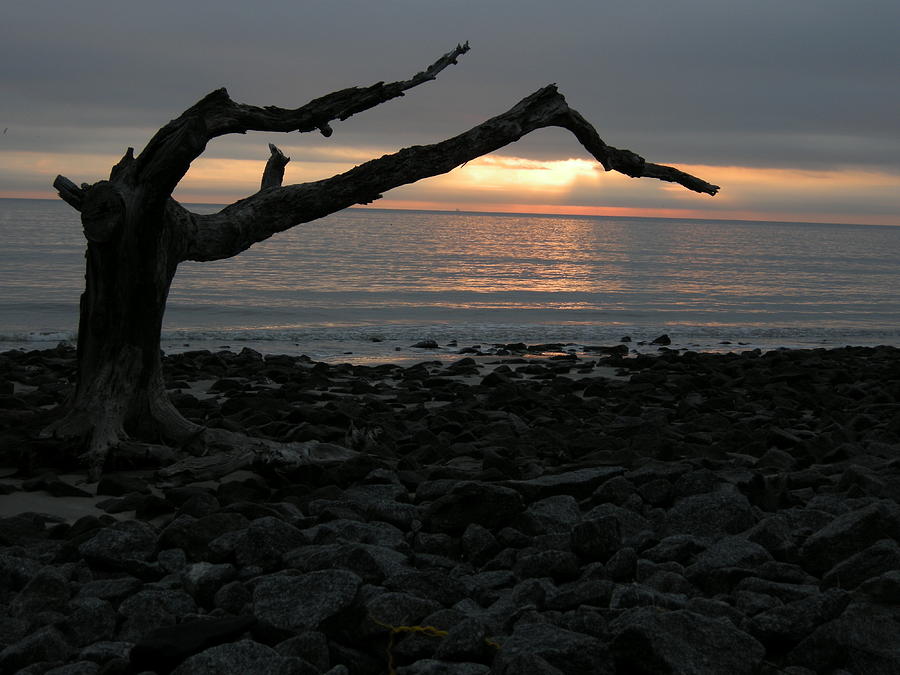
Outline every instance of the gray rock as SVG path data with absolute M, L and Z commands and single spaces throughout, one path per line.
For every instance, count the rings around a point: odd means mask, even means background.
M 834 567 L 839 562 L 887 537 L 900 540 L 900 507 L 893 502 L 879 501 L 864 507 L 834 518 L 829 524 L 810 535 L 803 544 L 801 554 L 805 567 L 814 573 L 823 573 Z
M 363 631 L 366 635 L 379 634 L 384 634 L 388 626 L 406 626 L 418 624 L 426 616 L 441 609 L 441 604 L 433 600 L 418 597 L 409 593 L 399 592 L 383 592 L 364 602 L 367 612 L 367 618 L 364 622 Z
M 693 556 L 706 548 L 706 544 L 696 537 L 691 535 L 681 534 L 666 537 L 654 546 L 642 552 L 642 556 L 649 560 L 659 563 L 672 561 L 680 563 L 685 563 Z
M 634 549 L 629 547 L 625 547 L 618 550 L 607 562 L 605 566 L 606 572 L 611 579 L 618 581 L 624 581 L 634 578 L 638 558 Z
M 640 467 L 624 473 L 625 477 L 637 485 L 649 483 L 658 480 L 666 480 L 672 482 L 676 481 L 683 475 L 689 472 L 693 469 L 692 465 L 684 462 L 672 462 L 652 459 L 644 462 Z
M 41 564 L 36 561 L 29 558 L 5 554 L 0 554 L 0 591 L 4 590 L 19 591 L 27 584 L 30 579 L 36 575 L 41 568 Z
M 312 544 L 328 544 L 349 542 L 382 546 L 400 551 L 408 551 L 409 547 L 404 532 L 394 525 L 383 522 L 363 522 L 347 519 L 339 519 L 323 523 L 301 531 Z
M 119 474 L 107 474 L 102 477 L 97 486 L 96 495 L 107 495 L 116 497 L 125 495 L 129 493 L 149 494 L 152 491 L 146 481 L 138 477 Z
M 396 670 L 397 675 L 488 675 L 492 670 L 486 665 L 475 663 L 470 663 L 450 662 L 434 659 L 422 659 L 407 666 L 401 667 Z
M 534 535 L 563 532 L 568 533 L 581 519 L 581 513 L 577 501 L 570 495 L 556 495 L 536 501 L 530 504 L 517 520 L 516 528 L 527 534 Z
M 782 648 L 786 645 L 792 646 L 810 634 L 818 626 L 839 616 L 850 602 L 850 593 L 839 589 L 830 589 L 824 593 L 814 595 L 756 614 L 747 624 L 750 633 L 771 648 Z
M 418 597 L 432 600 L 446 607 L 451 606 L 467 595 L 467 590 L 461 582 L 442 571 L 430 569 L 431 570 L 408 570 L 387 577 L 384 581 L 384 588 L 409 593 Z
M 583 606 L 608 607 L 615 584 L 607 579 L 586 579 L 573 582 L 560 587 L 556 592 L 546 599 L 545 606 L 549 609 L 561 611 L 575 610 Z
M 384 522 L 405 529 L 409 529 L 414 521 L 419 518 L 419 509 L 415 506 L 411 504 L 398 502 L 373 502 L 365 505 L 365 515 L 373 522 Z
M 808 573 L 801 567 L 795 564 L 776 561 L 770 561 L 761 564 L 754 571 L 754 575 L 763 579 L 791 584 L 812 585 L 817 584 L 818 580 L 813 576 Z
M 743 590 L 735 590 L 730 593 L 730 599 L 733 603 L 736 609 L 746 616 L 751 617 L 778 607 L 783 603 L 775 597 L 767 594 Z
M 636 607 L 651 607 L 673 609 L 683 609 L 687 602 L 687 596 L 680 594 L 665 593 L 646 586 L 635 584 L 620 584 L 614 588 L 609 601 L 609 607 L 613 609 L 626 609 Z
M 251 640 L 242 640 L 234 643 L 223 644 L 207 649 L 187 659 L 173 671 L 171 675 L 223 675 L 237 673 L 253 673 L 259 675 L 293 675 L 304 674 L 302 663 L 300 659 L 281 656 L 275 649 Z M 306 674 L 316 672 L 307 670 Z
M 577 578 L 580 572 L 580 563 L 578 557 L 571 552 L 556 550 L 547 550 L 519 555 L 512 571 L 517 576 L 521 579 L 528 579 L 548 577 L 558 581 L 568 581 Z
M 199 562 L 187 566 L 180 574 L 183 587 L 194 599 L 200 605 L 207 606 L 211 604 L 216 593 L 222 586 L 231 581 L 237 576 L 237 569 L 229 563 L 216 564 L 205 562 Z
M 187 564 L 187 558 L 185 552 L 181 549 L 166 549 L 158 552 L 157 557 L 157 561 L 160 567 L 167 573 L 175 573 L 182 572 L 185 568 Z
M 551 665 L 544 659 L 539 656 L 532 654 L 519 654 L 503 662 L 502 665 L 495 667 L 491 672 L 495 675 L 566 675 L 563 671 Z
M 278 643 L 275 648 L 281 656 L 302 658 L 322 672 L 328 671 L 331 663 L 327 637 L 323 633 L 316 631 L 306 631 Z
M 681 573 L 669 570 L 661 569 L 657 569 L 641 580 L 644 585 L 662 593 L 671 594 L 671 593 L 683 595 L 689 597 L 697 594 L 697 589 Z M 640 573 L 635 576 L 640 579 Z
M 714 473 L 708 469 L 704 468 L 690 471 L 684 474 L 674 481 L 673 491 L 676 498 L 681 497 L 685 497 L 713 492 L 722 485 L 723 481 Z
M 385 547 L 367 544 L 345 543 L 303 546 L 288 552 L 284 557 L 285 567 L 306 572 L 336 568 L 348 570 L 359 576 L 366 583 L 381 584 L 386 577 L 408 570 L 406 555 Z
M 838 563 L 822 577 L 822 585 L 826 588 L 835 587 L 849 589 L 853 589 L 867 580 L 893 570 L 900 570 L 900 547 L 894 540 L 884 539 Z
M 0 672 L 9 673 L 14 673 L 31 664 L 43 662 L 65 661 L 74 651 L 72 647 L 55 627 L 43 627 L 4 649 L 0 653 Z
M 626 470 L 622 467 L 610 466 L 597 467 L 580 469 L 552 475 L 546 475 L 527 480 L 515 481 L 509 481 L 504 484 L 519 491 L 528 499 L 539 499 L 556 495 L 570 495 L 576 498 L 583 498 L 589 496 L 604 482 L 615 476 L 621 475 Z
M 869 580 L 860 585 L 859 590 L 869 596 L 872 601 L 879 603 L 900 605 L 900 570 L 892 570 Z
M 56 567 L 48 566 L 40 569 L 13 599 L 9 606 L 9 614 L 13 617 L 20 617 L 28 619 L 34 615 L 43 612 L 54 612 L 65 613 L 68 609 L 68 604 L 71 592 L 69 581 Z
M 645 503 L 655 506 L 662 506 L 670 502 L 673 496 L 673 485 L 669 480 L 662 478 L 658 478 L 638 485 L 638 493 Z
M 588 635 L 606 641 L 609 635 L 607 622 L 600 610 L 595 611 L 584 608 L 580 608 L 582 609 L 565 612 L 554 621 L 555 625 L 574 632 Z
M 762 546 L 772 554 L 777 560 L 796 560 L 798 556 L 799 544 L 797 532 L 791 525 L 786 518 L 779 514 L 776 514 L 765 518 L 744 533 L 747 539 Z
M 160 549 L 173 548 L 182 548 L 191 560 L 202 560 L 206 559 L 209 544 L 218 537 L 226 533 L 244 529 L 249 525 L 248 519 L 241 514 L 220 512 L 199 518 L 186 515 L 179 516 L 165 527 L 160 534 L 158 544 Z
M 685 609 L 693 613 L 720 620 L 727 620 L 736 626 L 740 626 L 745 618 L 743 614 L 737 609 L 731 605 L 721 600 L 712 599 L 701 597 L 693 597 L 688 600 Z
M 818 586 L 813 584 L 801 584 L 780 582 L 762 578 L 751 576 L 739 581 L 735 586 L 735 590 L 746 590 L 769 595 L 776 598 L 784 603 L 789 603 L 816 595 L 820 592 Z
M 323 570 L 295 576 L 283 574 L 273 575 L 262 579 L 253 590 L 253 610 L 257 618 L 279 629 L 294 632 L 318 628 L 323 622 L 341 613 L 352 605 L 362 582 L 360 576 L 344 570 Z
M 742 532 L 752 527 L 757 521 L 752 507 L 745 496 L 730 486 L 724 486 L 714 492 L 689 496 L 678 500 L 668 511 L 665 526 L 665 535 L 682 534 L 692 535 L 700 538 L 717 538 Z
M 483 663 L 491 657 L 491 646 L 486 642 L 487 634 L 485 624 L 475 619 L 465 619 L 454 626 L 449 630 L 447 635 L 442 638 L 435 653 L 435 658 L 443 661 L 460 662 L 478 662 Z
M 622 672 L 641 674 L 670 673 L 677 675 L 704 673 L 727 673 L 736 675 L 756 673 L 765 655 L 765 648 L 757 641 L 731 624 L 684 610 L 661 612 L 651 607 L 641 607 L 626 612 L 609 625 L 614 636 L 611 647 L 617 668 Z
M 437 644 L 434 636 L 417 633 L 410 633 L 401 639 L 395 640 L 393 651 L 397 659 L 406 662 L 414 661 L 433 657 Z M 464 601 L 465 611 L 454 609 L 442 609 L 425 617 L 421 623 L 435 628 L 442 631 L 449 631 L 453 626 L 466 619 L 468 615 L 483 614 L 484 610 L 475 603 L 470 606 Z
M 133 647 L 133 643 L 122 641 L 99 641 L 84 647 L 78 654 L 78 659 L 91 661 L 102 665 L 113 660 L 121 660 L 127 662 L 130 652 Z
M 840 668 L 849 673 L 864 673 L 868 675 L 894 675 L 900 671 L 900 644 L 896 639 L 898 612 L 896 607 L 862 603 L 853 603 L 845 609 L 841 616 L 818 627 L 814 632 L 799 643 L 787 656 L 787 664 L 802 666 L 818 672 L 836 672 Z
M 602 516 L 583 521 L 575 526 L 571 531 L 571 545 L 572 551 L 585 560 L 605 562 L 622 546 L 622 541 L 619 520 L 612 516 Z
M 641 515 L 629 509 L 607 503 L 595 506 L 585 514 L 584 521 L 595 520 L 610 517 L 618 520 L 622 543 L 626 546 L 636 546 L 637 541 L 642 540 L 647 532 L 652 531 L 653 527 L 649 521 Z
M 118 640 L 136 642 L 153 630 L 161 627 L 174 625 L 181 617 L 197 611 L 196 603 L 186 592 L 158 588 L 147 588 L 124 600 L 119 607 L 119 613 L 124 619 L 118 633 Z
M 510 670 L 518 658 L 538 657 L 553 667 L 564 673 L 591 673 L 597 675 L 612 675 L 615 671 L 610 652 L 602 641 L 590 636 L 563 629 L 548 623 L 518 623 L 510 636 L 502 640 L 501 647 L 495 658 L 493 667 L 496 672 L 505 673 L 522 672 L 517 670 Z
M 109 527 L 100 529 L 96 534 L 78 547 L 79 554 L 92 563 L 115 569 L 121 569 L 127 560 L 149 561 L 156 548 L 158 533 L 151 525 L 137 520 L 120 521 Z
M 488 529 L 477 523 L 471 523 L 465 530 L 460 541 L 462 549 L 466 556 L 473 564 L 478 566 L 482 565 L 499 552 L 500 546 L 495 536 Z
M 47 670 L 44 675 L 94 675 L 100 671 L 100 667 L 95 663 L 91 661 L 79 661 L 72 663 L 66 664 Z
M 251 602 L 252 598 L 251 593 L 243 583 L 239 581 L 233 581 L 223 585 L 222 587 L 218 589 L 213 597 L 213 603 L 214 607 L 221 609 L 231 614 L 242 614 L 247 604 Z
M 728 589 L 727 578 L 731 569 L 742 569 L 747 571 L 743 576 L 749 576 L 752 569 L 761 564 L 771 560 L 771 555 L 762 547 L 749 541 L 741 536 L 731 536 L 718 541 L 696 557 L 695 562 L 685 569 L 685 577 L 695 585 L 713 592 L 720 592 Z M 722 570 L 725 576 L 714 574 Z
M 69 642 L 78 647 L 83 647 L 89 644 L 114 639 L 117 620 L 116 612 L 109 602 L 96 598 L 76 598 L 70 601 L 68 615 L 60 627 Z
M 425 523 L 434 530 L 445 532 L 463 532 L 470 523 L 478 523 L 490 529 L 500 527 L 509 522 L 524 509 L 524 503 L 519 491 L 489 483 L 463 482 L 454 487 L 450 493 L 438 498 L 428 505 L 423 515 Z
M 109 579 L 99 579 L 82 584 L 78 590 L 77 597 L 83 598 L 94 597 L 116 604 L 139 591 L 143 584 L 136 578 L 129 576 Z
M 619 475 L 609 479 L 599 486 L 593 495 L 593 501 L 601 503 L 612 503 L 620 506 L 625 504 L 632 496 L 636 494 L 636 486 L 632 481 L 621 475 Z
M 211 647 L 234 640 L 255 623 L 254 617 L 242 617 L 214 618 L 181 622 L 177 625 L 159 628 L 142 637 L 134 646 L 130 653 L 130 663 L 135 672 L 150 670 L 167 672 L 189 657 Z
M 8 645 L 17 642 L 26 636 L 32 627 L 29 620 L 4 616 L 0 615 L 0 646 Z
M 283 555 L 293 549 L 309 542 L 301 531 L 289 524 L 275 517 L 262 517 L 252 521 L 241 538 L 237 542 L 234 552 L 237 565 L 242 567 L 251 565 L 260 567 L 268 572 L 280 568 Z

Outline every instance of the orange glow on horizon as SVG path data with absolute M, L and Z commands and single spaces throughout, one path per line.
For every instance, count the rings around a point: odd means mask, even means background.
M 714 198 L 693 193 L 676 184 L 633 179 L 605 170 L 590 159 L 537 160 L 505 155 L 487 155 L 445 174 L 392 190 L 370 208 L 602 216 L 718 219 L 900 225 L 900 175 L 884 171 L 853 169 L 814 170 L 703 165 L 677 165 L 683 170 L 722 186 L 722 191 Z M 50 184 L 59 172 L 77 183 L 105 178 L 117 158 L 101 155 L 50 155 L 23 151 L 0 154 L 0 177 L 29 176 L 28 181 L 4 181 L 8 185 L 22 184 L 22 189 L 0 189 L 0 197 L 51 199 L 57 197 Z M 175 198 L 185 203 L 226 204 L 257 192 L 265 159 L 198 158 L 176 192 Z M 307 154 L 302 148 L 285 149 L 298 158 L 286 168 L 285 184 L 320 180 L 346 171 L 364 158 L 390 150 L 336 146 Z

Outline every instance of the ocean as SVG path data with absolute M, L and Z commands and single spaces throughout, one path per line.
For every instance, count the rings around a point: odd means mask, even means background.
M 182 264 L 172 286 L 163 329 L 164 351 L 250 347 L 266 353 L 306 354 L 316 360 L 373 363 L 448 356 L 464 347 L 512 342 L 565 344 L 575 351 L 586 345 L 614 345 L 627 335 L 633 348 L 652 352 L 656 346 L 638 344 L 668 333 L 674 347 L 706 351 L 887 344 L 900 345 L 900 227 L 794 223 L 409 211 L 353 208 L 282 233 L 227 261 Z M 84 284 L 84 242 L 78 213 L 61 201 L 0 199 L 0 350 L 45 348 L 76 337 L 78 300 Z M 422 340 L 436 340 L 439 349 L 411 348 Z M 193 211 L 209 213 L 222 207 L 188 204 Z

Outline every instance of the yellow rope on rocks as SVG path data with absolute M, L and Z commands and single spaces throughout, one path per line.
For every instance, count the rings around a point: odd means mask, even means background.
M 437 628 L 433 626 L 411 625 L 407 625 L 395 626 L 381 621 L 375 618 L 370 616 L 370 619 L 376 624 L 388 630 L 389 634 L 388 643 L 386 649 L 388 664 L 388 671 L 389 675 L 396 675 L 393 651 L 394 640 L 396 635 L 402 633 L 418 633 L 433 637 L 442 638 L 448 635 L 448 631 Z M 491 639 L 485 638 L 485 643 L 496 649 L 500 650 L 500 644 Z

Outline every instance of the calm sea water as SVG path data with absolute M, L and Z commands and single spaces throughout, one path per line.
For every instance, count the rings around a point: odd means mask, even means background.
M 719 351 L 752 347 L 900 344 L 900 227 L 593 217 L 571 217 L 351 209 L 278 235 L 233 259 L 211 263 L 184 263 L 179 269 L 169 299 L 163 334 L 165 350 L 250 346 L 268 352 L 301 353 L 328 360 L 385 361 L 425 353 L 408 347 L 424 338 L 464 346 L 516 341 L 614 344 L 627 334 L 636 342 L 668 333 L 676 346 Z M 76 335 L 78 297 L 83 287 L 84 242 L 77 213 L 60 201 L 3 199 L 0 208 L 0 348 L 39 348 Z M 193 206 L 194 211 L 211 212 L 219 207 Z

